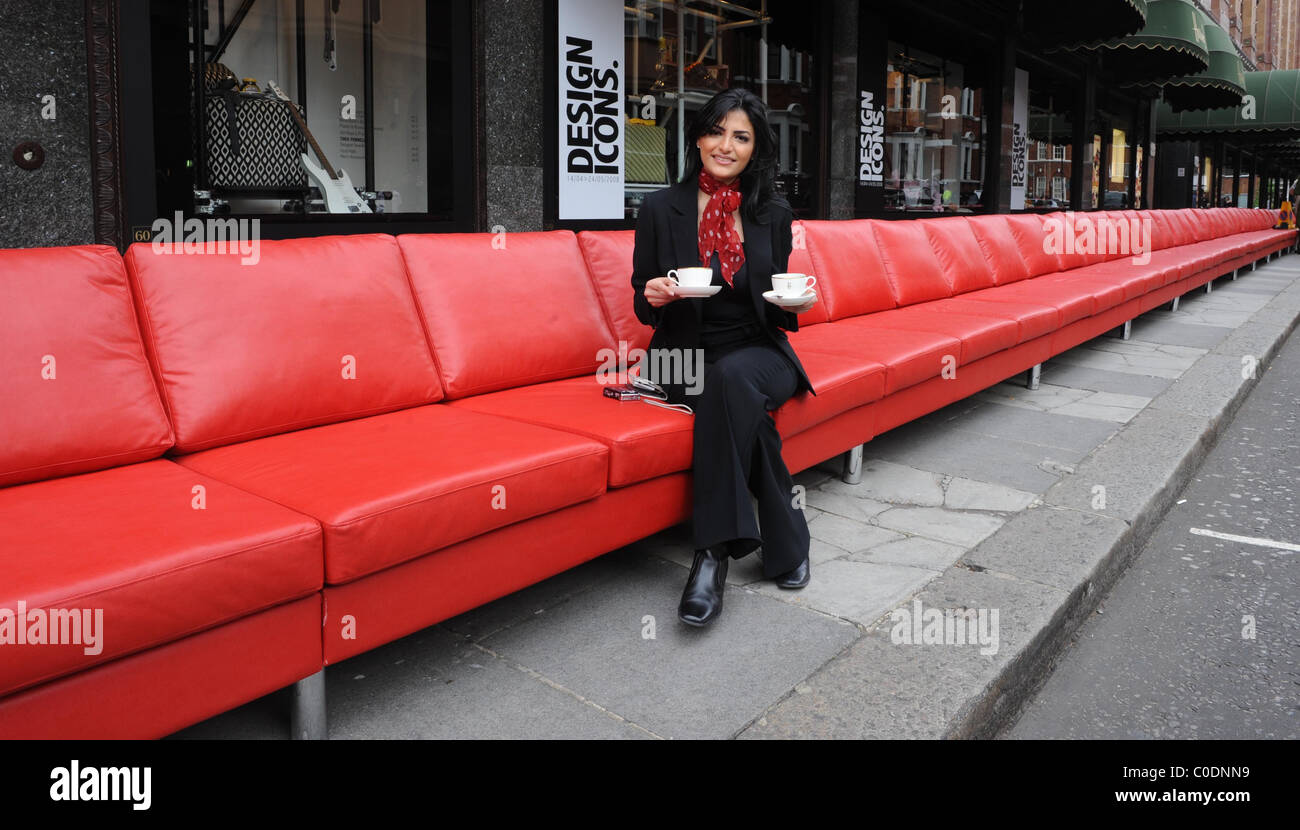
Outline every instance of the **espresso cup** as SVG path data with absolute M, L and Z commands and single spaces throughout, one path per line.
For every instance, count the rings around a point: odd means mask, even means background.
M 710 267 L 683 267 L 676 269 L 670 270 L 666 276 L 682 287 L 695 288 L 707 287 L 711 284 L 713 273 Z
M 795 273 L 785 273 L 772 275 L 772 286 L 777 295 L 783 298 L 796 297 L 806 294 L 816 282 L 815 276 Z

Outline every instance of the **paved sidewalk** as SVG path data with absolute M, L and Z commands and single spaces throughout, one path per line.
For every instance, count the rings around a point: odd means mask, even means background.
M 1241 367 L 1256 360 L 1259 374 L 1300 315 L 1300 257 L 1289 256 L 1183 297 L 1178 311 L 1152 310 L 1134 322 L 1130 341 L 1105 334 L 1047 362 L 1035 392 L 1014 381 L 999 384 L 867 443 L 862 483 L 848 486 L 822 467 L 795 476 L 806 489 L 812 544 L 812 583 L 801 591 L 783 591 L 763 580 L 756 555 L 732 563 L 723 615 L 707 629 L 679 624 L 675 609 L 693 556 L 685 524 L 635 543 L 513 595 L 326 670 L 331 738 L 568 738 L 961 737 L 993 735 L 1042 680 L 1061 643 L 1110 587 L 1254 382 Z M 970 609 L 998 639 L 963 645 L 894 643 L 891 610 L 913 610 Z M 287 692 L 282 691 L 181 732 L 180 737 L 287 738 Z

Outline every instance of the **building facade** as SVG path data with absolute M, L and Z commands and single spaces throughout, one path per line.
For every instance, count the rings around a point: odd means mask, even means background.
M 1140 84 L 1097 43 L 1140 30 L 1139 0 L 1109 0 L 1067 7 L 1038 0 L 827 0 L 343 0 L 53 0 L 11 4 L 0 34 L 12 47 L 0 56 L 0 73 L 11 80 L 0 99 L 7 160 L 0 167 L 0 247 L 148 241 L 160 218 L 257 218 L 264 238 L 343 233 L 631 228 L 644 195 L 677 180 L 684 164 L 683 137 L 691 115 L 718 90 L 739 84 L 766 100 L 778 143 L 777 185 L 801 218 L 906 218 L 924 215 L 1174 206 L 1203 184 L 1246 175 L 1250 153 L 1214 165 L 1218 148 L 1180 139 L 1170 151 L 1192 175 L 1167 179 L 1156 167 L 1158 85 Z M 1228 33 L 1247 70 L 1292 68 L 1300 58 L 1299 0 L 1177 0 L 1197 4 Z M 1284 163 L 1253 171 L 1248 199 L 1276 194 L 1261 181 L 1295 175 Z

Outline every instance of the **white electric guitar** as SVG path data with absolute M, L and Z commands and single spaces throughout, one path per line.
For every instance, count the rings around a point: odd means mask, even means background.
M 274 81 L 269 81 L 268 86 L 276 96 L 288 104 L 288 108 L 324 168 L 314 165 L 306 153 L 302 154 L 301 159 L 303 167 L 324 198 L 329 213 L 372 213 L 370 206 L 359 197 L 345 170 L 333 168 L 307 126 L 298 109 L 291 100 Z

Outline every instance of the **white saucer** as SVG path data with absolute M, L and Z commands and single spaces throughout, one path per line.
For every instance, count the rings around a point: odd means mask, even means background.
M 685 298 L 699 298 L 712 296 L 720 291 L 723 286 L 715 285 L 692 287 L 678 285 L 673 288 L 677 296 Z
M 810 299 L 816 299 L 816 293 L 814 289 L 809 289 L 805 294 L 797 296 L 787 297 L 783 297 L 779 295 L 774 291 L 769 291 L 763 292 L 762 297 L 769 302 L 784 308 L 801 306 Z

